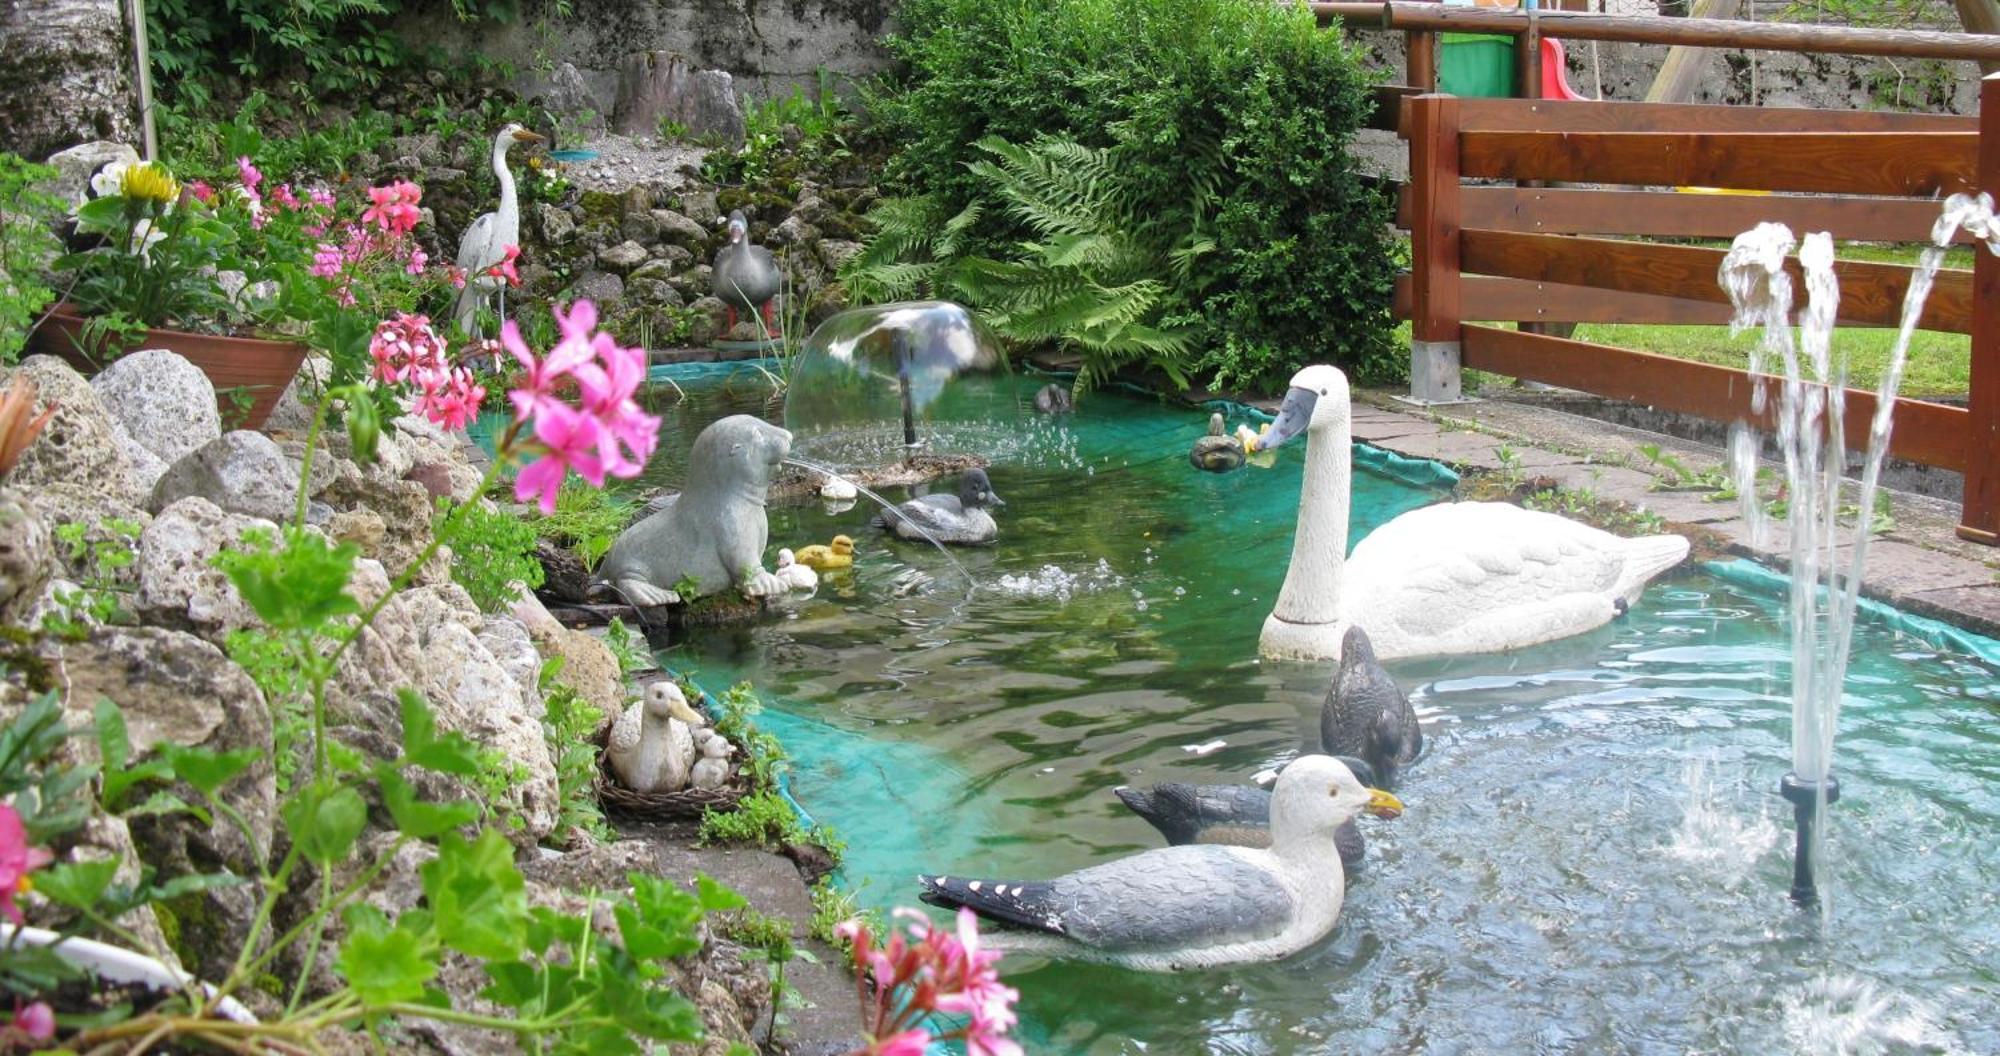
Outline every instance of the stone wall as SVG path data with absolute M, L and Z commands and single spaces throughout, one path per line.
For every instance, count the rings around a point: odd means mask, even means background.
M 890 64 L 879 38 L 890 30 L 891 0 L 583 0 L 569 18 L 531 18 L 512 25 L 455 22 L 446 7 L 408 20 L 405 29 L 410 40 L 440 46 L 452 53 L 478 51 L 516 66 L 524 95 L 544 94 L 554 70 L 563 63 L 574 65 L 599 113 L 608 118 L 615 108 L 621 67 L 637 52 L 670 52 L 685 55 L 695 68 L 720 70 L 733 74 L 739 92 L 760 98 L 789 92 L 796 85 L 810 90 L 822 68 L 850 78 L 882 71 Z

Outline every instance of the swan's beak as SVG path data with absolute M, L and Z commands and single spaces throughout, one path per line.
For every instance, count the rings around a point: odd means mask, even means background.
M 1403 805 L 1397 797 L 1383 790 L 1369 788 L 1370 800 L 1364 809 L 1369 813 L 1385 819 L 1397 818 L 1404 810 Z
M 513 138 L 518 142 L 541 142 L 545 140 L 545 137 L 527 130 L 523 129 L 513 132 Z
M 1252 452 L 1268 451 L 1281 445 L 1307 428 L 1311 422 L 1318 397 L 1317 393 L 1312 390 L 1300 387 L 1292 387 L 1281 404 L 1279 412 L 1268 431 L 1250 443 Z

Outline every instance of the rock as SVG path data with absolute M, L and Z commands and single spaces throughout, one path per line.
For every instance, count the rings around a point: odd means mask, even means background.
M 628 293 L 633 300 L 643 304 L 678 307 L 684 304 L 684 300 L 678 291 L 664 281 L 648 279 L 634 281 L 628 284 Z
M 576 226 L 573 219 L 564 210 L 547 203 L 536 203 L 534 211 L 536 223 L 544 241 L 552 245 L 565 245 L 574 239 L 576 234 Z
M 448 159 L 440 136 L 432 131 L 418 134 L 392 137 L 385 146 L 386 153 L 393 156 L 414 158 L 420 165 L 429 166 L 443 165 Z
M 564 300 L 590 299 L 600 305 L 619 300 L 624 294 L 624 283 L 618 275 L 599 271 L 589 271 L 577 279 L 571 286 Z
M 363 555 L 373 557 L 380 552 L 386 528 L 383 518 L 372 510 L 362 508 L 336 512 L 332 514 L 326 530 L 330 538 L 339 543 L 353 543 L 359 547 Z
M 541 94 L 545 105 L 562 127 L 576 132 L 589 133 L 603 132 L 606 123 L 595 98 L 591 94 L 581 74 L 571 62 L 560 62 L 548 75 L 547 86 Z
M 169 466 L 223 435 L 214 386 L 200 368 L 174 352 L 164 349 L 147 349 L 123 355 L 88 382 L 111 417 L 122 426 L 131 439 Z
M 539 681 L 543 661 L 526 628 L 520 621 L 509 615 L 490 615 L 485 617 L 477 633 L 480 643 L 487 648 L 501 668 L 511 675 L 521 692 L 524 703 L 532 710 L 539 711 L 544 703 Z
M 46 355 L 29 356 L 15 371 L 0 375 L 0 387 L 11 383 L 13 373 L 28 377 L 37 385 L 36 415 L 53 404 L 57 409 L 37 439 L 26 448 L 8 480 L 16 488 L 31 489 L 44 485 L 65 484 L 88 496 L 132 504 L 141 495 L 133 485 L 127 461 L 119 445 L 114 421 L 91 386 L 62 360 Z
M 620 197 L 621 215 L 625 217 L 648 214 L 654 208 L 654 194 L 650 187 L 643 185 L 628 186 Z
M 204 497 L 187 497 L 162 510 L 140 535 L 138 549 L 136 611 L 145 623 L 188 630 L 217 642 L 227 631 L 257 624 L 256 615 L 221 571 L 213 567 L 212 558 L 222 550 L 246 548 L 245 533 L 261 530 L 275 541 L 278 527 L 271 522 L 226 512 Z
M 647 261 L 628 276 L 628 283 L 645 280 L 654 281 L 670 281 L 676 269 L 670 262 L 660 259 Z
M 111 883 L 135 888 L 142 882 L 141 859 L 126 820 L 93 811 L 82 827 L 57 839 L 52 846 L 60 863 L 113 862 L 118 864 Z M 120 926 L 143 941 L 148 950 L 172 967 L 183 967 L 152 906 L 140 906 L 117 919 Z M 26 924 L 60 931 L 72 924 L 83 935 L 91 935 L 95 929 L 65 908 L 46 900 L 34 900 L 28 907 Z M 69 711 L 71 724 L 89 723 L 89 714 Z M 99 934 L 98 939 L 122 946 L 130 941 L 114 935 Z M 88 754 L 91 761 L 96 759 L 94 744 Z
M 456 621 L 440 621 L 423 635 L 421 688 L 437 713 L 441 727 L 465 733 L 502 755 L 515 770 L 502 811 L 520 819 L 519 827 L 510 826 L 506 834 L 520 846 L 531 846 L 554 829 L 558 800 L 557 779 L 537 709 L 531 708 L 511 675 L 471 630 Z
M 148 495 L 169 467 L 168 463 L 133 439 L 123 426 L 114 421 L 113 425 L 115 438 L 121 452 L 125 457 L 131 481 L 137 490 Z
M 710 228 L 690 217 L 671 210 L 652 210 L 651 217 L 657 221 L 661 235 L 666 241 L 679 244 L 684 247 L 704 248 L 711 237 Z
M 433 536 L 433 502 L 431 494 L 423 484 L 378 473 L 362 473 L 350 462 L 341 462 L 338 477 L 318 496 L 338 511 L 367 510 L 379 516 L 385 526 L 379 553 L 371 554 L 393 574 L 399 574 L 428 547 Z
M 246 749 L 254 753 L 250 766 L 218 791 L 219 798 L 239 814 L 251 838 L 220 815 L 206 825 L 191 814 L 137 816 L 130 821 L 132 836 L 145 862 L 169 876 L 226 869 L 242 876 L 256 876 L 272 846 L 277 811 L 272 720 L 262 693 L 245 672 L 213 645 L 192 635 L 162 628 L 98 628 L 88 640 L 67 645 L 62 656 L 73 709 L 105 697 L 119 705 L 136 759 L 162 744 L 226 751 Z M 193 943 L 202 973 L 226 972 L 237 947 L 222 950 Z M 255 895 L 246 891 L 232 914 L 247 924 L 254 909 Z M 201 802 L 194 789 L 183 787 L 178 791 L 188 802 Z
M 820 260 L 831 270 L 837 272 L 846 262 L 859 254 L 864 247 L 860 242 L 830 239 L 824 239 L 817 244 L 817 250 Z
M 43 189 L 64 200 L 72 209 L 90 198 L 89 180 L 106 165 L 120 161 L 137 165 L 142 159 L 134 147 L 121 143 L 105 141 L 91 141 L 67 148 L 48 157 L 46 163 L 58 169 L 58 176 Z
M 760 321 L 745 318 L 740 320 L 723 335 L 723 339 L 733 342 L 755 342 L 767 339 L 769 335 Z
M 641 51 L 629 55 L 620 63 L 618 92 L 612 120 L 613 130 L 629 134 L 650 134 L 660 129 L 663 118 L 679 122 L 694 136 L 714 135 L 731 147 L 742 145 L 745 135 L 744 117 L 729 73 L 716 70 L 695 71 L 684 57 L 667 51 Z
M 540 593 L 565 603 L 578 604 L 586 602 L 592 577 L 579 556 L 573 551 L 545 538 L 537 540 L 535 556 L 545 573 Z
M 608 717 L 616 717 L 625 706 L 626 692 L 622 671 L 616 657 L 602 641 L 584 632 L 562 627 L 550 617 L 548 621 L 554 628 L 528 618 L 522 621 L 544 654 L 562 658 L 563 662 L 558 678 Z
M 269 436 L 255 431 L 237 430 L 223 435 L 173 463 L 156 484 L 147 505 L 155 514 L 185 497 L 198 496 L 209 499 L 223 510 L 276 522 L 288 521 L 296 511 L 298 469 Z
M 707 230 L 720 222 L 723 216 L 718 205 L 715 190 L 685 191 L 680 197 L 680 212 Z
M 0 489 L 0 623 L 19 626 L 25 613 L 40 600 L 55 571 L 56 561 L 51 528 L 38 511 L 13 492 Z
M 597 262 L 608 271 L 623 274 L 631 271 L 647 259 L 646 250 L 637 242 L 629 240 L 603 250 L 597 254 Z
M 652 211 L 625 215 L 621 225 L 621 232 L 627 240 L 642 244 L 657 243 L 660 235 L 660 226 Z
M 718 298 L 708 294 L 689 304 L 689 310 L 693 317 L 690 322 L 688 342 L 694 345 L 707 345 L 720 335 L 727 312 L 727 306 Z
M 806 246 L 818 238 L 818 232 L 797 213 L 793 213 L 769 232 L 766 240 L 771 244 L 781 246 Z

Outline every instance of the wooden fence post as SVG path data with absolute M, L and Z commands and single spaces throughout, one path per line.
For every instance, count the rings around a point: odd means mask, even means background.
M 1970 436 L 1968 440 L 1961 522 L 1956 532 L 1965 539 L 2000 546 L 2000 258 L 1980 247 L 1975 250 L 1971 360 L 1968 401 Z M 1982 78 L 1979 115 L 1980 127 L 1977 176 L 1978 188 L 2000 199 L 2000 73 Z
M 1462 399 L 1460 372 L 1460 254 L 1459 99 L 1450 95 L 1428 94 L 1409 99 L 1405 127 L 1409 138 L 1412 256 L 1412 284 L 1411 401 L 1421 403 L 1453 402 Z

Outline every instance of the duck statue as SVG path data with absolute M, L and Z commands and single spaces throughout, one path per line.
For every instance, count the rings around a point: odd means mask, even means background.
M 1264 848 L 1270 846 L 1271 789 L 1246 785 L 1200 785 L 1164 781 L 1145 790 L 1123 785 L 1113 790 L 1122 803 L 1153 826 L 1171 845 L 1210 844 Z M 1360 869 L 1366 858 L 1366 839 L 1351 820 L 1336 830 L 1335 841 L 1344 868 L 1350 873 Z M 1337 756 L 1363 785 L 1376 786 L 1374 771 L 1361 758 Z
M 1243 441 L 1226 434 L 1224 415 L 1218 412 L 1211 415 L 1207 434 L 1196 440 L 1189 454 L 1189 461 L 1195 468 L 1211 472 L 1228 472 L 1239 468 L 1245 463 L 1246 449 Z
M 795 558 L 798 563 L 810 569 L 824 572 L 851 568 L 854 562 L 854 541 L 845 534 L 835 536 L 830 544 L 817 544 L 804 547 L 797 551 Z
M 972 468 L 961 474 L 956 494 L 924 495 L 902 503 L 894 510 L 878 514 L 873 523 L 905 539 L 960 545 L 989 545 L 997 539 L 997 524 L 987 509 L 1006 505 L 995 493 L 984 469 Z
M 1623 538 L 1568 518 L 1500 502 L 1445 502 L 1406 512 L 1378 528 L 1348 551 L 1352 412 L 1346 376 L 1334 366 L 1314 365 L 1298 371 L 1269 431 L 1254 442 L 1258 451 L 1274 449 L 1303 432 L 1308 438 L 1292 557 L 1279 596 L 1260 638 L 1260 654 L 1273 659 L 1338 660 L 1347 626 L 1364 626 L 1380 659 L 1504 652 L 1591 631 L 1626 611 L 1651 579 L 1684 560 L 1689 540 L 1673 534 Z
M 713 293 L 726 304 L 728 312 L 726 332 L 736 326 L 738 308 L 762 317 L 768 333 L 776 331 L 772 308 L 773 300 L 780 291 L 781 276 L 770 250 L 749 241 L 747 219 L 741 209 L 731 211 L 728 221 L 728 242 L 713 260 Z
M 793 551 L 787 548 L 781 548 L 778 552 L 773 574 L 790 590 L 796 592 L 810 592 L 818 586 L 818 576 L 814 569 L 798 562 Z
M 702 757 L 694 763 L 690 775 L 690 783 L 693 788 L 709 791 L 721 788 L 728 780 L 731 770 L 730 757 L 734 751 L 734 746 L 720 734 L 710 730 L 705 730 L 706 735 L 699 747 Z
M 707 724 L 707 720 L 689 706 L 678 684 L 664 679 L 647 685 L 642 700 L 629 705 L 611 729 L 605 755 L 614 775 L 630 790 L 646 793 L 673 793 L 686 787 L 694 755 L 693 729 Z
M 1047 415 L 1058 415 L 1072 413 L 1074 408 L 1070 390 L 1059 384 L 1051 383 L 1042 387 L 1035 395 L 1034 404 L 1039 413 Z

